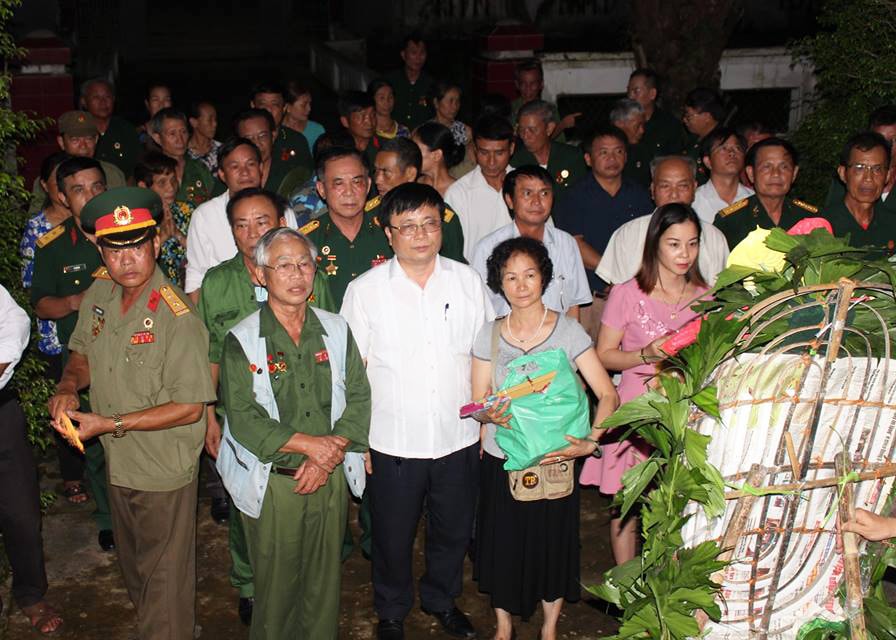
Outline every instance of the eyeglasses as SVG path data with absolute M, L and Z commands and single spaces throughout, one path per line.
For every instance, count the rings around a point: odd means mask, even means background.
M 263 131 L 253 135 L 249 135 L 241 136 L 253 142 L 265 140 L 271 138 L 271 132 L 267 131 Z
M 293 276 L 300 272 L 305 273 L 309 273 L 314 271 L 316 267 L 315 261 L 309 259 L 305 259 L 295 262 L 283 261 L 273 265 L 262 265 L 265 267 L 274 271 L 277 275 L 282 277 Z
M 399 226 L 389 225 L 391 229 L 396 229 L 402 237 L 412 237 L 416 236 L 418 228 L 428 235 L 439 231 L 441 227 L 441 223 L 436 220 L 426 220 L 421 224 L 407 223 Z
M 885 166 L 880 164 L 872 165 L 861 163 L 850 164 L 849 167 L 855 174 L 865 174 L 870 173 L 875 176 L 883 176 L 887 168 Z

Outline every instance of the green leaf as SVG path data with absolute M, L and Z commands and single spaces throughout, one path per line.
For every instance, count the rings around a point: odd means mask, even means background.
M 621 507 L 621 517 L 624 518 L 634 503 L 639 498 L 650 483 L 660 468 L 660 462 L 657 458 L 651 457 L 628 470 L 623 474 L 622 479 L 623 488 L 622 491 L 623 499 Z
M 685 454 L 689 464 L 692 468 L 701 469 L 706 465 L 707 455 L 707 448 L 711 440 L 710 436 L 701 434 L 688 427 L 685 432 L 684 442 Z
M 741 281 L 758 272 L 755 268 L 737 265 L 731 265 L 722 271 L 718 276 L 713 289 L 713 293 Z
M 622 405 L 599 426 L 606 428 L 611 428 L 630 424 L 648 420 L 658 420 L 660 415 L 656 408 L 653 406 L 652 402 L 665 399 L 654 391 L 650 391 Z
M 767 247 L 773 250 L 786 254 L 799 245 L 799 241 L 797 240 L 797 236 L 788 235 L 783 229 L 777 227 L 772 229 L 764 242 Z
M 691 400 L 699 409 L 717 420 L 721 418 L 718 401 L 717 388 L 715 385 L 709 385 L 700 390 L 697 394 L 691 396 Z

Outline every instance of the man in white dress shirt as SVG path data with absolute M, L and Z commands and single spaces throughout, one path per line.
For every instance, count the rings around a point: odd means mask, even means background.
M 219 148 L 218 163 L 218 176 L 228 188 L 226 192 L 198 206 L 191 217 L 187 238 L 187 261 L 184 290 L 196 304 L 205 273 L 211 268 L 235 256 L 237 249 L 227 217 L 226 206 L 231 196 L 245 188 L 261 186 L 261 155 L 256 146 L 248 139 L 236 137 L 228 140 Z M 295 215 L 287 208 L 286 223 L 291 228 L 296 228 Z
M 545 245 L 553 265 L 553 277 L 542 297 L 546 306 L 561 313 L 566 313 L 575 319 L 579 319 L 579 305 L 592 303 L 592 296 L 576 240 L 570 234 L 546 223 L 550 218 L 553 202 L 552 177 L 547 170 L 535 165 L 526 165 L 510 172 L 505 178 L 503 190 L 505 202 L 513 213 L 513 221 L 483 238 L 475 247 L 471 264 L 485 282 L 487 277 L 487 261 L 494 248 L 503 241 L 514 237 L 527 236 L 540 241 Z M 504 315 L 511 309 L 503 296 L 489 291 L 492 303 L 497 314 Z
M 473 627 L 454 602 L 462 590 L 464 556 L 471 536 L 478 481 L 479 424 L 470 419 L 459 419 L 459 407 L 471 399 L 471 349 L 477 331 L 494 316 L 484 284 L 474 269 L 438 255 L 441 243 L 441 222 L 445 204 L 436 190 L 429 186 L 410 182 L 392 189 L 381 202 L 381 222 L 396 256 L 350 282 L 340 311 L 348 322 L 366 364 L 372 393 L 368 490 L 372 517 L 372 576 L 375 608 L 379 619 L 377 637 L 384 640 L 403 639 L 403 621 L 414 604 L 413 543 L 424 504 L 427 512 L 426 571 L 418 584 L 422 609 L 435 617 L 450 635 L 475 638 Z
M 474 144 L 477 167 L 451 185 L 445 193 L 445 201 L 457 214 L 462 224 L 464 240 L 464 258 L 471 264 L 475 246 L 486 235 L 510 222 L 510 215 L 503 197 L 503 181 L 509 170 L 510 159 L 514 151 L 514 132 L 510 123 L 498 116 L 485 116 L 476 123 L 474 130 Z
M 633 278 L 640 269 L 647 230 L 652 213 L 627 222 L 614 232 L 595 271 L 596 275 L 609 284 L 618 284 Z M 696 175 L 696 164 L 691 158 L 676 155 L 655 158 L 651 165 L 652 180 L 651 195 L 657 207 L 672 203 L 692 204 L 697 186 Z M 698 260 L 701 273 L 711 286 L 725 266 L 729 252 L 725 236 L 713 224 L 701 221 L 702 230 Z
M 733 129 L 726 127 L 718 127 L 703 140 L 701 150 L 704 166 L 710 170 L 710 180 L 696 189 L 693 208 L 702 222 L 711 224 L 719 211 L 738 201 L 746 198 L 755 193 L 752 189 L 743 185 L 740 180 L 740 175 L 744 168 L 746 148 L 746 140 Z

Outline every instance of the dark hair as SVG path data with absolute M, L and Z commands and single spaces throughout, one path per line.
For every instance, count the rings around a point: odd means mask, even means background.
M 316 172 L 319 180 L 323 180 L 325 175 L 325 168 L 327 163 L 336 160 L 348 157 L 354 157 L 364 166 L 365 171 L 369 170 L 368 164 L 364 155 L 353 146 L 331 146 L 321 150 L 317 153 L 315 158 Z
M 449 80 L 443 79 L 433 82 L 428 93 L 428 100 L 434 108 L 434 102 L 442 100 L 447 93 L 452 89 L 456 89 L 460 95 L 462 92 L 460 85 Z
M 409 43 L 425 44 L 425 41 L 422 35 L 419 31 L 413 31 L 404 35 L 401 42 L 401 50 L 403 50 L 407 47 Z
M 56 178 L 57 186 L 60 192 L 64 193 L 64 179 L 82 171 L 92 169 L 98 169 L 102 177 L 104 185 L 106 181 L 106 175 L 99 161 L 93 158 L 77 156 L 72 156 L 60 163 L 57 167 Z
M 511 171 L 505 176 L 503 184 L 503 195 L 512 198 L 514 194 L 517 181 L 523 177 L 536 178 L 540 180 L 549 188 L 553 188 L 553 181 L 550 173 L 545 169 L 540 166 L 531 164 L 527 165 L 523 165 Z
M 237 192 L 229 199 L 226 208 L 226 213 L 228 222 L 232 228 L 234 211 L 237 204 L 243 200 L 254 197 L 261 197 L 265 198 L 274 206 L 277 216 L 276 222 L 279 224 L 279 220 L 284 217 L 289 203 L 282 197 L 276 193 L 266 190 L 261 187 L 248 187 Z
M 191 102 L 188 112 L 188 117 L 197 119 L 201 116 L 200 109 L 203 105 L 209 106 L 217 112 L 215 105 L 209 100 L 205 99 L 200 99 Z
M 134 171 L 134 178 L 137 183 L 142 182 L 148 187 L 152 186 L 154 176 L 167 174 L 176 172 L 177 164 L 176 160 L 167 156 L 160 152 L 156 151 L 147 151 L 136 165 Z
M 505 141 L 512 142 L 514 138 L 514 130 L 512 126 L 506 119 L 494 115 L 482 117 L 475 123 L 474 130 L 474 140 L 480 140 Z
M 275 94 L 279 94 L 286 103 L 287 99 L 286 90 L 280 82 L 274 81 L 266 81 L 255 84 L 251 89 L 249 95 L 249 101 L 252 102 L 257 95 L 270 93 Z
M 868 129 L 872 130 L 878 127 L 896 125 L 896 105 L 884 105 L 871 112 L 868 119 Z
M 537 71 L 542 81 L 544 77 L 543 69 L 541 61 L 536 58 L 529 58 L 518 63 L 515 69 L 515 80 L 519 81 L 519 77 L 522 72 L 533 71 Z
M 796 147 L 790 142 L 782 138 L 776 137 L 771 137 L 762 140 L 754 144 L 747 152 L 745 162 L 745 166 L 749 166 L 755 169 L 756 158 L 760 150 L 767 147 L 782 147 L 789 156 L 795 166 L 799 166 L 799 156 Z
M 690 91 L 685 98 L 685 106 L 691 108 L 700 113 L 708 113 L 718 122 L 722 122 L 727 114 L 721 98 L 717 92 L 711 89 L 704 87 L 699 87 Z
M 337 103 L 337 109 L 340 117 L 349 118 L 351 114 L 375 106 L 371 96 L 365 93 L 358 91 L 347 91 L 340 93 Z
M 885 168 L 889 169 L 891 154 L 891 146 L 881 134 L 871 131 L 864 131 L 852 135 L 845 143 L 840 155 L 840 165 L 845 167 L 849 165 L 850 153 L 855 149 L 865 152 L 870 151 L 878 147 L 883 149 L 886 157 Z
M 218 151 L 217 160 L 218 169 L 220 168 L 226 158 L 238 148 L 245 145 L 249 147 L 253 152 L 258 162 L 261 163 L 261 155 L 256 145 L 248 139 L 237 136 L 233 136 L 224 141 Z
M 333 147 L 339 147 L 354 148 L 354 141 L 350 133 L 345 128 L 339 128 L 326 131 L 319 136 L 313 144 L 312 153 L 316 165 L 318 155 L 324 150 Z
M 388 87 L 394 91 L 394 86 L 388 79 L 381 77 L 373 80 L 368 84 L 367 93 L 371 100 L 374 100 L 376 94 L 382 87 Z
M 482 96 L 480 100 L 480 106 L 479 117 L 494 116 L 501 117 L 508 121 L 512 118 L 513 110 L 511 101 L 504 95 L 499 93 L 491 92 Z
M 189 124 L 186 115 L 180 110 L 174 107 L 167 107 L 160 110 L 153 116 L 149 122 L 148 127 L 151 132 L 160 135 L 162 131 L 163 124 L 166 119 L 181 120 L 185 126 L 189 128 Z
M 298 98 L 304 95 L 312 96 L 312 92 L 309 86 L 296 80 L 290 80 L 287 84 L 285 92 L 285 98 L 287 103 L 290 104 L 294 103 Z
M 520 236 L 505 240 L 497 245 L 487 259 L 486 264 L 487 275 L 486 280 L 487 286 L 495 293 L 506 297 L 503 291 L 503 272 L 509 259 L 517 254 L 527 255 L 531 258 L 540 272 L 542 281 L 542 296 L 550 284 L 553 274 L 553 265 L 547 249 L 541 241 L 525 236 Z
M 416 143 L 407 138 L 401 137 L 396 137 L 384 141 L 378 153 L 389 152 L 396 153 L 399 167 L 403 171 L 410 167 L 415 167 L 418 177 L 422 169 L 422 155 L 420 150 Z
M 438 191 L 431 186 L 420 183 L 413 182 L 400 185 L 392 189 L 381 199 L 380 220 L 384 225 L 390 224 L 393 217 L 409 211 L 413 211 L 427 205 L 435 207 L 438 211 L 439 219 L 443 217 L 445 210 L 445 203 Z
M 747 148 L 747 144 L 745 139 L 740 133 L 729 127 L 717 126 L 701 141 L 700 149 L 701 157 L 706 156 L 710 156 L 712 151 L 717 147 L 725 143 L 729 138 L 734 137 L 742 151 L 745 152 Z
M 232 127 L 234 132 L 238 132 L 239 125 L 244 122 L 251 119 L 258 118 L 264 119 L 269 126 L 271 132 L 273 133 L 276 129 L 276 124 L 272 115 L 268 110 L 259 108 L 247 108 L 237 113 L 232 120 Z
M 596 126 L 587 132 L 582 140 L 581 147 L 583 152 L 590 155 L 593 144 L 596 139 L 604 137 L 608 137 L 613 138 L 621 142 L 627 149 L 628 143 L 626 135 L 621 129 L 611 124 L 603 123 Z
M 146 84 L 146 89 L 144 93 L 144 98 L 148 101 L 151 96 L 153 89 L 160 88 L 164 88 L 168 90 L 170 95 L 172 93 L 171 88 L 168 84 L 160 81 L 154 81 Z
M 40 171 L 40 179 L 45 182 L 49 180 L 52 173 L 57 167 L 72 156 L 64 151 L 59 150 L 45 157 L 41 164 Z
M 636 77 L 643 77 L 647 86 L 654 89 L 659 89 L 659 78 L 656 72 L 652 69 L 644 67 L 637 68 L 630 74 L 629 79 L 630 80 Z
M 656 286 L 658 279 L 659 265 L 658 256 L 660 239 L 667 229 L 673 225 L 690 221 L 696 226 L 698 242 L 702 233 L 699 217 L 690 206 L 679 203 L 670 203 L 657 208 L 652 215 L 647 230 L 641 266 L 635 277 L 640 288 L 646 294 L 651 293 Z M 695 260 L 692 266 L 685 275 L 686 282 L 695 284 L 699 286 L 707 286 L 699 268 L 699 260 Z
M 423 124 L 415 129 L 413 136 L 432 151 L 441 150 L 446 167 L 450 168 L 460 163 L 463 159 L 466 152 L 465 147 L 456 143 L 450 130 L 440 123 L 431 121 Z
M 745 138 L 751 133 L 763 134 L 770 136 L 776 134 L 773 128 L 765 122 L 758 120 L 752 120 L 739 124 L 736 128 L 738 134 Z

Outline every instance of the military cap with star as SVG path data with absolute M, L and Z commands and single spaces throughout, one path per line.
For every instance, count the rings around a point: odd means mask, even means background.
M 85 231 L 96 236 L 98 244 L 109 247 L 133 246 L 154 237 L 156 226 L 161 221 L 163 213 L 162 202 L 156 193 L 148 189 L 137 187 L 121 187 L 108 190 L 89 200 L 82 210 L 80 217 L 81 224 Z
M 95 118 L 89 113 L 85 111 L 76 110 L 66 112 L 59 117 L 57 121 L 59 134 L 71 137 L 79 136 L 98 136 L 99 134 Z

